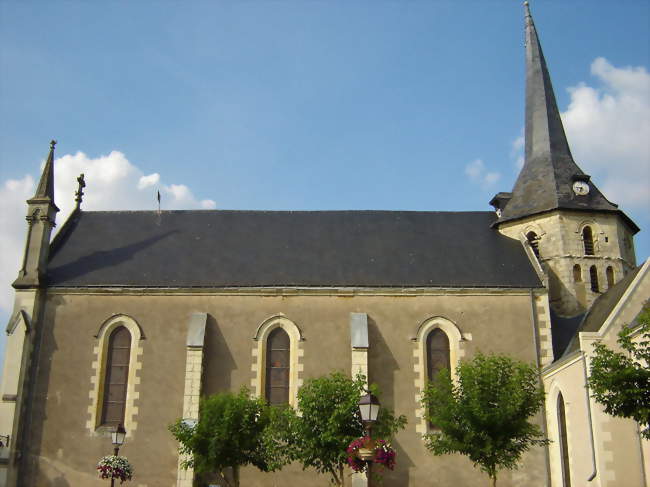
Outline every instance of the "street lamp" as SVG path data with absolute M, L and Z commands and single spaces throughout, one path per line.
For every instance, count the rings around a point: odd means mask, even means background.
M 380 407 L 380 403 L 376 396 L 369 393 L 360 398 L 359 403 L 358 403 L 362 421 L 369 435 L 373 424 L 377 419 Z
M 118 456 L 120 447 L 123 443 L 126 435 L 126 431 L 120 422 L 112 434 L 112 443 L 114 447 L 114 456 Z
M 114 447 L 114 456 L 119 456 L 119 447 L 123 444 L 126 435 L 126 431 L 121 423 L 119 423 L 115 430 L 111 435 L 112 439 L 112 443 Z M 111 487 L 114 487 L 114 477 L 111 477 Z
M 359 450 L 361 458 L 367 462 L 367 474 L 368 486 L 371 486 L 371 470 L 374 451 L 371 435 L 371 430 L 373 425 L 377 420 L 380 408 L 380 404 L 377 397 L 368 392 L 367 394 L 361 397 L 358 403 L 361 417 L 367 435 L 370 440 L 371 448 L 365 451 Z

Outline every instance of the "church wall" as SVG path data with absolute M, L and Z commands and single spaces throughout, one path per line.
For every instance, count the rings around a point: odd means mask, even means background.
M 281 314 L 297 325 L 303 335 L 300 381 L 339 370 L 349 374 L 351 363 L 349 313 L 358 311 L 368 315 L 370 349 L 368 358 L 370 381 L 380 385 L 382 404 L 408 417 L 409 423 L 394 441 L 399 454 L 397 470 L 386 475 L 385 486 L 429 485 L 432 478 L 438 479 L 438 485 L 476 485 L 488 479 L 461 456 L 434 457 L 426 452 L 418 430 L 416 374 L 413 339 L 423 321 L 436 316 L 446 317 L 461 331 L 464 356 L 469 358 L 478 351 L 504 353 L 533 364 L 536 359 L 531 318 L 531 298 L 528 291 L 429 291 L 411 294 L 389 291 L 318 295 L 293 290 L 262 295 L 191 292 L 180 294 L 75 293 L 53 292 L 48 298 L 44 327 L 44 339 L 40 361 L 28 473 L 31 484 L 47 486 L 106 485 L 95 476 L 94 465 L 101 456 L 112 452 L 108 431 L 87 429 L 97 334 L 103 322 L 118 313 L 132 317 L 145 335 L 138 345 L 142 348 L 133 426 L 120 453 L 128 457 L 137 471 L 133 487 L 176 486 L 178 454 L 175 443 L 166 426 L 182 415 L 188 321 L 192 312 L 208 312 L 204 353 L 203 394 L 249 387 L 257 372 L 253 371 L 256 330 L 267 318 Z M 276 474 L 262 474 L 253 469 L 243 469 L 242 486 L 296 486 L 325 485 L 328 480 L 310 471 L 302 472 L 299 466 L 291 466 Z M 546 460 L 542 448 L 528 454 L 522 471 L 501 473 L 500 486 L 521 485 L 523 478 L 532 485 L 546 485 Z

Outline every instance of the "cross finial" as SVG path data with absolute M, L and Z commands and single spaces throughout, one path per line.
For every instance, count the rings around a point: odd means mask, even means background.
M 83 195 L 83 189 L 86 185 L 85 182 L 84 175 L 82 172 L 79 177 L 77 179 L 78 185 L 78 189 L 76 193 L 75 194 L 76 208 L 79 209 L 82 201 Z
M 54 150 L 56 143 L 57 145 L 57 141 L 55 140 L 51 140 L 50 143 L 50 149 Z

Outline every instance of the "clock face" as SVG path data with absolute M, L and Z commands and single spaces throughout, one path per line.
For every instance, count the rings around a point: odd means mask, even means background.
M 588 194 L 589 190 L 589 185 L 584 181 L 577 181 L 573 183 L 573 189 L 576 195 L 584 195 Z

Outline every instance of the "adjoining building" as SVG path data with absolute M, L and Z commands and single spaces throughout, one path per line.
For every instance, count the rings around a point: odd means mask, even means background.
M 50 243 L 58 209 L 54 201 L 54 143 L 51 147 L 35 196 L 27 201 L 26 245 L 17 280 L 14 310 L 7 327 L 8 337 L 0 405 L 0 433 L 10 435 L 9 446 L 2 449 L 0 486 L 102 486 L 93 467 L 107 451 L 110 432 L 121 422 L 128 433 L 123 452 L 138 469 L 134 487 L 193 486 L 193 472 L 179 469 L 178 446 L 166 427 L 178 418 L 197 419 L 199 397 L 244 386 L 270 402 L 295 404 L 297 392 L 305 380 L 339 370 L 352 374 L 362 371 L 383 390 L 382 403 L 408 418 L 408 427 L 394 439 L 400 460 L 395 471 L 385 474 L 385 485 L 471 486 L 485 483 L 485 477 L 463 456 L 432 457 L 426 450 L 421 436 L 429 429 L 419 397 L 431 375 L 481 351 L 505 354 L 539 366 L 547 394 L 546 412 L 535 418 L 554 442 L 526 453 L 519 470 L 500 474 L 500 486 L 615 486 L 648 485 L 648 441 L 641 442 L 635 422 L 607 417 L 584 388 L 594 339 L 614 345 L 617 329 L 633 321 L 650 296 L 649 262 L 636 266 L 633 237 L 639 229 L 630 218 L 606 198 L 572 158 L 534 22 L 526 5 L 526 96 L 525 163 L 511 192 L 498 193 L 491 202 L 497 212 L 325 211 L 84 211 L 79 188 L 76 208 Z M 325 484 L 326 478 L 291 465 L 280 472 L 266 475 L 250 468 L 242 471 L 242 486 L 313 486 Z M 364 478 L 354 477 L 354 485 L 364 485 Z

